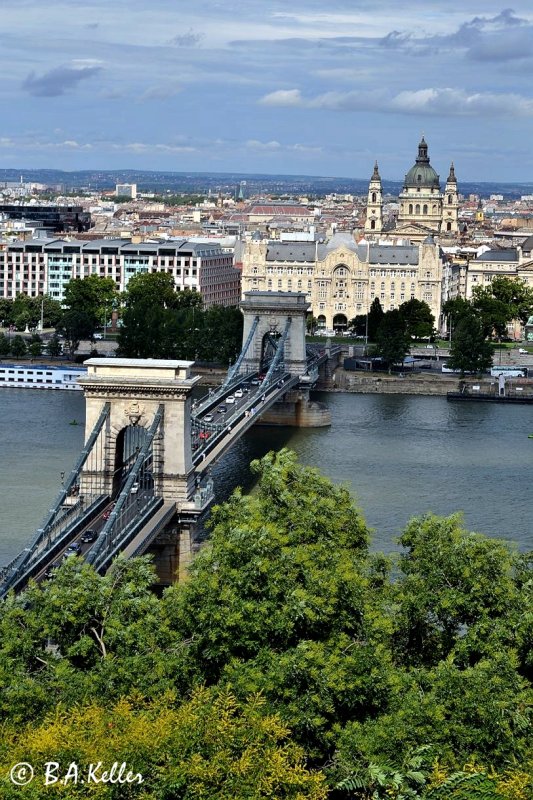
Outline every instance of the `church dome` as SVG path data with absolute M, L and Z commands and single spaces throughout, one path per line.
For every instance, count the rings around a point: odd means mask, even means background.
M 428 147 L 423 137 L 419 145 L 418 155 L 414 166 L 407 172 L 404 182 L 404 189 L 419 188 L 435 188 L 440 189 L 439 176 L 430 164 L 428 153 Z

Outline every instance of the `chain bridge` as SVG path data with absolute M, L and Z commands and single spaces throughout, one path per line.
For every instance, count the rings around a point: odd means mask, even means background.
M 161 582 L 169 583 L 184 572 L 191 558 L 192 534 L 200 516 L 204 514 L 214 499 L 210 468 L 247 429 L 257 423 L 318 427 L 330 424 L 329 411 L 309 399 L 309 391 L 316 382 L 320 366 L 338 355 L 336 348 L 305 346 L 307 304 L 303 293 L 248 292 L 240 305 L 244 316 L 243 348 L 222 386 L 199 399 L 193 399 L 200 377 L 191 375 L 194 362 L 150 359 L 90 359 L 85 362 L 88 374 L 79 380 L 86 398 L 86 438 L 82 452 L 62 486 L 59 496 L 26 548 L 11 563 L 0 569 L 0 597 L 12 589 L 19 592 L 32 578 L 40 582 L 50 576 L 63 558 L 79 555 L 103 574 L 118 554 L 130 557 L 149 551 L 154 552 Z

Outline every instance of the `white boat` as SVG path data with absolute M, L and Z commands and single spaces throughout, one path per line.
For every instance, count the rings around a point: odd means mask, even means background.
M 78 378 L 87 374 L 87 368 L 80 366 L 64 366 L 40 364 L 26 364 L 0 363 L 0 387 L 48 389 L 81 390 L 81 386 L 77 382 Z

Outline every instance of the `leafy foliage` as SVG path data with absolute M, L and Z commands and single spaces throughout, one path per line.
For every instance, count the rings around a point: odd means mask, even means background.
M 172 276 L 165 273 L 139 274 L 131 279 L 124 297 L 125 307 L 123 322 L 118 338 L 120 352 L 129 357 L 143 357 L 178 358 L 190 360 L 218 361 L 226 365 L 235 358 L 240 350 L 242 339 L 242 315 L 238 309 L 215 306 L 203 311 L 201 295 L 197 291 L 187 290 L 176 293 Z
M 405 322 L 399 310 L 397 309 L 386 312 L 379 326 L 376 337 L 377 347 L 377 353 L 386 361 L 389 366 L 389 371 L 393 364 L 398 363 L 402 363 L 410 348 L 410 339 L 406 332 Z
M 252 463 L 259 482 L 249 497 L 237 491 L 227 503 L 213 510 L 211 538 L 192 564 L 188 580 L 157 596 L 152 591 L 154 576 L 148 558 L 116 562 L 111 572 L 101 577 L 76 557 L 66 560 L 51 581 L 30 585 L 23 595 L 10 597 L 0 605 L 0 715 L 3 724 L 0 769 L 19 760 L 103 760 L 125 760 L 148 777 L 145 799 L 185 797 L 324 797 L 324 775 L 335 797 L 365 800 L 436 800 L 442 797 L 530 800 L 533 757 L 530 738 L 532 699 L 532 556 L 515 552 L 505 543 L 465 531 L 459 515 L 444 519 L 430 515 L 410 521 L 400 539 L 402 551 L 392 568 L 391 559 L 368 551 L 369 531 L 346 489 L 337 487 L 285 450 Z M 39 787 L 29 788 L 18 797 L 39 798 Z
M 461 316 L 453 335 L 448 364 L 451 368 L 460 370 L 461 376 L 468 372 L 476 374 L 480 374 L 491 367 L 493 355 L 493 347 L 486 339 L 486 334 L 481 320 L 473 314 Z
M 187 800 L 231 800 L 248 797 L 287 800 L 325 800 L 326 790 L 323 776 L 306 769 L 303 751 L 288 739 L 288 730 L 276 716 L 265 713 L 264 700 L 254 696 L 241 705 L 230 693 L 197 689 L 187 703 L 179 704 L 172 693 L 164 693 L 156 701 L 146 702 L 137 696 L 122 699 L 110 708 L 94 702 L 68 712 L 62 709 L 46 718 L 41 725 L 18 736 L 14 730 L 6 731 L 0 747 L 0 784 L 5 800 L 41 798 L 42 786 L 16 787 L 5 777 L 13 763 L 24 762 L 40 765 L 53 760 L 61 765 L 63 776 L 71 762 L 78 764 L 80 777 L 87 776 L 89 765 L 101 762 L 108 769 L 115 762 L 125 762 L 133 774 L 140 773 L 144 783 L 118 786 L 85 782 L 67 784 L 67 796 L 62 785 L 58 794 L 72 798 L 95 797 L 101 798 L 134 797 L 144 800 L 156 798 L 183 798 Z

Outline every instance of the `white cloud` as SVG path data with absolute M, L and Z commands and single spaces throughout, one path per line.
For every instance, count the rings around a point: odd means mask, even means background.
M 255 140 L 248 140 L 246 143 L 246 147 L 251 149 L 258 150 L 274 151 L 281 149 L 281 144 L 277 141 L 273 140 L 268 142 L 263 142 L 253 139 Z
M 464 89 L 444 88 L 426 88 L 417 90 L 406 90 L 392 96 L 383 90 L 373 92 L 356 90 L 347 92 L 332 91 L 310 98 L 304 98 L 298 89 L 274 91 L 260 99 L 259 103 L 264 105 L 354 112 L 373 111 L 388 113 L 457 116 L 498 116 L 505 113 L 523 117 L 533 116 L 533 99 L 522 95 L 487 92 L 477 92 L 469 93 Z
M 292 89 L 290 90 L 279 90 L 266 95 L 259 101 L 262 105 L 287 107 L 300 106 L 304 105 L 301 95 L 300 90 L 296 89 Z

